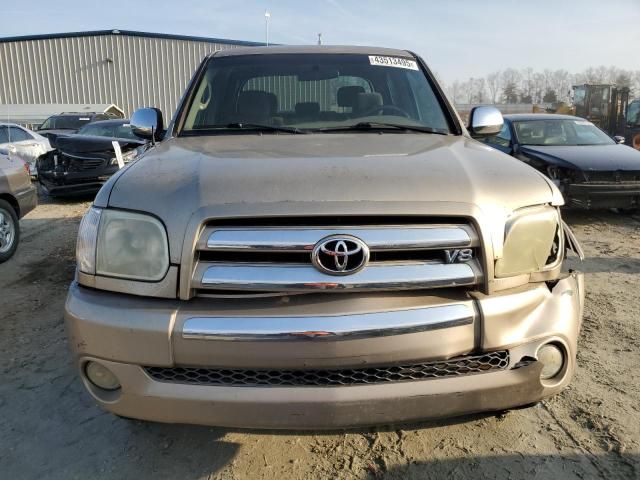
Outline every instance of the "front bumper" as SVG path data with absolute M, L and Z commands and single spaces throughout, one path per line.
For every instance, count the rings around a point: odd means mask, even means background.
M 568 206 L 575 206 L 585 208 L 628 208 L 640 206 L 640 183 L 612 183 L 580 183 L 570 184 L 566 186 L 563 192 Z
M 163 422 L 203 424 L 235 427 L 301 429 L 333 428 L 402 422 L 505 409 L 532 403 L 559 391 L 567 385 L 573 373 L 584 298 L 582 274 L 573 273 L 560 281 L 551 289 L 545 284 L 524 287 L 489 296 L 478 295 L 464 300 L 448 294 L 437 298 L 425 297 L 422 308 L 439 308 L 448 304 L 470 304 L 475 312 L 472 323 L 451 324 L 442 328 L 389 332 L 379 336 L 373 331 L 346 338 L 305 335 L 292 339 L 272 338 L 258 339 L 253 331 L 250 338 L 220 338 L 220 332 L 209 338 L 185 330 L 185 324 L 191 318 L 248 318 L 247 306 L 221 301 L 192 300 L 188 302 L 143 298 L 98 291 L 72 285 L 65 308 L 65 318 L 72 346 L 85 386 L 104 408 L 119 415 Z M 503 350 L 510 352 L 509 366 L 502 371 L 413 381 L 344 386 L 214 386 L 157 381 L 145 372 L 144 366 L 213 366 L 225 368 L 281 369 L 342 368 L 399 364 L 430 359 L 443 359 L 475 352 Z M 540 381 L 541 364 L 535 360 L 537 349 L 548 341 L 560 345 L 566 352 L 566 366 L 554 380 Z M 100 390 L 86 379 L 83 366 L 90 360 L 101 362 L 116 374 L 122 386 L 115 392 Z M 334 302 L 297 300 L 312 312 L 314 302 L 322 309 L 381 308 L 386 299 L 368 299 L 363 303 L 360 295 L 344 295 Z M 289 305 L 260 306 L 265 318 L 271 310 L 295 317 L 301 307 L 293 299 Z M 416 308 L 419 296 L 397 294 L 387 298 L 400 308 Z M 315 299 L 330 298 L 319 294 Z
M 49 195 L 79 195 L 95 193 L 99 191 L 104 184 L 112 175 L 118 171 L 118 166 L 107 166 L 88 172 L 72 172 L 37 170 L 38 180 Z

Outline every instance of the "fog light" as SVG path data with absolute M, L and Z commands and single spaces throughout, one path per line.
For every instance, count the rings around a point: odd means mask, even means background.
M 553 378 L 560 373 L 564 365 L 564 357 L 563 352 L 557 345 L 551 344 L 546 344 L 539 349 L 537 355 L 538 360 L 543 364 L 543 368 L 539 377 L 544 380 Z
M 116 376 L 106 367 L 96 362 L 88 362 L 85 367 L 85 372 L 88 379 L 96 386 L 105 390 L 117 390 L 121 386 Z

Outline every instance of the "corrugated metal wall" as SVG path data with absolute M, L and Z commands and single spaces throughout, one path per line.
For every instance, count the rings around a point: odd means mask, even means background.
M 128 116 L 138 107 L 151 106 L 161 108 L 167 121 L 172 115 L 188 81 L 204 56 L 213 51 L 237 46 L 231 44 L 125 35 L 121 34 L 70 37 L 4 42 L 0 38 L 0 104 L 33 104 L 53 103 L 76 104 L 114 103 L 124 109 Z

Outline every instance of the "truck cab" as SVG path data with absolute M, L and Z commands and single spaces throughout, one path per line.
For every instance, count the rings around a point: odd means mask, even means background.
M 66 301 L 65 318 L 79 373 L 89 393 L 108 411 L 123 416 L 157 421 L 260 428 L 326 428 L 389 423 L 503 409 L 534 403 L 565 388 L 573 374 L 584 298 L 583 275 L 563 270 L 564 253 L 578 245 L 561 218 L 562 196 L 554 184 L 532 168 L 471 138 L 499 133 L 503 122 L 499 111 L 483 106 L 471 112 L 469 127 L 465 127 L 422 59 L 410 51 L 369 47 L 289 46 L 234 49 L 216 52 L 202 61 L 167 128 L 159 109 L 140 109 L 130 118 L 133 132 L 157 144 L 106 182 L 80 224 L 77 247 L 77 272 Z

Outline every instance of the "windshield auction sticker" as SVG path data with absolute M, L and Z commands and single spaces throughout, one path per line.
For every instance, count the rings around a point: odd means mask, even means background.
M 381 56 L 369 56 L 370 65 L 381 66 L 410 69 L 413 70 L 419 70 L 418 66 L 416 61 L 404 58 L 399 57 Z

